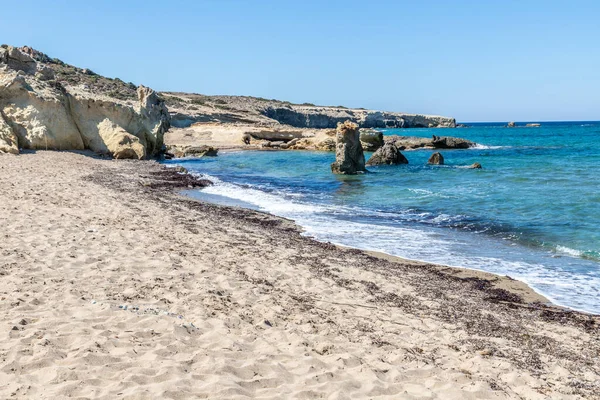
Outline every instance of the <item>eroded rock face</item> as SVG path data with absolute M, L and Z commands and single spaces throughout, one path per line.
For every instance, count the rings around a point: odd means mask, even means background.
M 146 132 L 150 133 L 146 144 L 148 152 L 154 154 L 160 151 L 163 145 L 163 137 L 170 127 L 170 114 L 163 100 L 153 89 L 140 85 L 137 90 L 139 104 L 138 113 L 142 116 L 141 121 Z
M 53 88 L 47 88 L 34 78 L 21 73 L 9 70 L 4 73 L 0 70 L 0 112 L 12 131 L 19 148 L 34 149 L 63 150 L 81 150 L 85 148 L 81 135 L 71 115 L 69 100 L 65 94 Z
M 315 150 L 322 151 L 336 151 L 337 147 L 337 139 L 331 138 L 332 137 L 328 137 L 321 140 L 317 141 L 314 145 Z M 363 157 L 364 159 L 364 154 Z
M 383 146 L 384 141 L 383 138 L 383 132 L 372 129 L 360 129 L 360 140 L 364 151 L 374 151 Z
M 17 138 L 8 124 L 0 113 L 0 153 L 5 153 L 18 154 L 19 152 L 17 142 Z
M 390 142 L 386 143 L 373 154 L 367 162 L 366 165 L 370 166 L 381 165 L 389 165 L 408 164 L 408 160 L 406 158 L 394 144 Z
M 279 105 L 273 104 L 265 107 L 260 111 L 264 116 L 280 123 L 300 128 L 316 128 L 320 129 L 331 128 L 344 121 L 350 121 L 356 123 L 362 128 L 404 128 L 415 127 L 419 128 L 438 127 L 456 127 L 456 122 L 454 118 L 416 114 L 407 114 L 359 109 L 353 109 L 338 107 L 328 107 L 293 105 Z
M 146 148 L 141 142 L 139 138 L 131 134 L 114 122 L 107 118 L 106 118 L 97 125 L 97 133 L 100 139 L 100 141 L 105 147 L 107 151 L 97 151 L 110 153 L 115 159 L 142 159 L 146 157 Z
M 441 153 L 437 152 L 436 152 L 432 154 L 428 160 L 428 164 L 433 165 L 443 165 L 444 163 L 444 158 Z
M 0 63 L 7 65 L 11 69 L 17 71 L 22 71 L 28 74 L 35 74 L 37 66 L 35 60 L 28 55 L 21 51 L 17 48 L 10 46 L 0 47 Z
M 356 174 L 362 172 L 366 172 L 365 163 L 365 159 L 362 146 L 360 140 L 360 131 L 358 125 L 351 122 L 338 123 L 336 134 L 336 161 L 330 165 L 333 173 L 338 174 Z
M 151 89 L 141 86 L 138 90 L 138 101 L 126 101 L 87 92 L 84 87 L 66 88 L 54 79 L 54 70 L 40 61 L 36 61 L 28 54 L 36 51 L 26 48 L 2 47 L 0 51 L 0 145 L 0 152 L 18 153 L 18 149 L 79 150 L 88 149 L 117 158 L 144 158 L 157 155 L 163 147 L 163 135 L 169 127 L 169 114 L 161 98 Z

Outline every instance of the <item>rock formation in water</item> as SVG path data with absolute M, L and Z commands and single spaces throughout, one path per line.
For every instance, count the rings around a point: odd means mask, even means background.
M 451 149 L 464 149 L 472 147 L 476 144 L 466 139 L 452 137 L 440 137 L 434 135 L 432 138 L 432 144 L 434 148 Z
M 507 127 L 512 128 L 512 127 L 516 127 L 516 123 L 511 121 L 511 123 L 510 121 L 507 125 Z
M 330 165 L 333 173 L 338 174 L 355 174 L 366 171 L 365 166 L 365 159 L 360 139 L 360 131 L 358 125 L 349 121 L 338 124 L 336 134 L 336 161 Z
M 466 168 L 473 169 L 482 169 L 482 165 L 480 163 L 476 162 Z
M 433 165 L 443 165 L 444 163 L 444 158 L 441 153 L 437 152 L 436 152 L 432 154 L 428 160 L 428 164 Z
M 386 143 L 374 153 L 369 159 L 365 165 L 371 166 L 378 165 L 389 165 L 408 164 L 408 160 L 406 158 L 394 144 L 390 142 Z
M 477 145 L 476 143 L 461 138 L 449 137 L 442 137 L 434 136 L 431 138 L 408 136 L 389 135 L 384 137 L 384 141 L 387 143 L 392 143 L 400 150 L 409 150 L 426 148 L 433 149 L 439 148 L 442 149 L 461 149 L 473 147 Z
M 88 70 L 81 70 L 27 47 L 19 48 L 3 45 L 0 49 L 0 152 L 18 153 L 20 148 L 28 149 L 79 150 L 87 149 L 116 158 L 134 158 L 139 159 L 157 155 L 163 148 L 163 135 L 169 127 L 170 116 L 163 100 L 151 89 L 101 77 Z
M 375 151 L 379 148 L 384 145 L 383 133 L 380 131 L 374 129 L 365 129 L 360 129 L 360 140 L 364 151 Z

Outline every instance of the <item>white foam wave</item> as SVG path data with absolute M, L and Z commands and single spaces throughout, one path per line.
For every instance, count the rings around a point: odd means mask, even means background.
M 321 212 L 325 212 L 329 209 L 315 204 L 297 202 L 292 200 L 286 199 L 276 194 L 267 193 L 258 189 L 250 188 L 244 188 L 234 184 L 223 182 L 213 177 L 208 177 L 214 184 L 203 189 L 204 193 L 222 196 L 238 200 L 253 205 L 262 211 L 268 212 L 286 217 L 292 217 L 298 214 L 309 214 Z
M 580 257 L 585 253 L 582 251 L 563 246 L 559 245 L 556 246 L 556 251 L 565 254 L 575 257 Z
M 223 181 L 216 177 L 209 175 L 197 175 L 201 177 L 212 181 L 213 185 L 207 187 L 201 190 L 203 193 L 226 197 L 232 199 L 251 205 L 262 211 L 271 213 L 291 219 L 304 217 L 319 213 L 326 213 L 330 215 L 355 216 L 358 215 L 372 217 L 379 217 L 388 219 L 394 216 L 402 216 L 402 214 L 393 214 L 379 210 L 366 210 L 359 207 L 347 206 L 322 205 L 304 201 L 304 195 L 296 192 L 266 192 L 267 188 L 258 185 L 251 187 L 245 187 Z M 431 215 L 426 213 L 424 214 L 414 214 L 417 216 Z
M 596 288 L 600 287 L 600 274 L 580 274 L 555 266 L 534 262 L 539 258 L 521 259 L 522 250 L 515 250 L 514 242 L 499 243 L 492 238 L 469 232 L 449 231 L 433 226 L 414 228 L 397 223 L 390 213 L 355 208 L 316 204 L 304 201 L 302 196 L 288 196 L 284 193 L 273 192 L 268 193 L 253 187 L 248 188 L 222 181 L 215 177 L 205 176 L 216 184 L 203 189 L 204 193 L 227 197 L 252 205 L 260 210 L 291 219 L 304 229 L 304 234 L 319 240 L 362 249 L 377 251 L 404 258 L 507 275 L 525 282 L 555 303 L 569 306 L 582 311 L 600 313 L 600 294 Z M 582 252 L 558 245 L 556 250 L 576 257 Z M 358 215 L 383 217 L 381 225 L 376 218 L 365 222 L 351 218 Z M 457 217 L 441 215 L 434 218 L 434 222 L 443 222 Z M 431 217 L 427 212 L 420 217 Z
M 484 150 L 484 149 L 488 150 L 499 149 L 505 149 L 513 147 L 511 146 L 490 146 L 481 144 L 477 144 L 474 146 L 470 147 L 470 149 L 480 150 Z
M 333 221 L 327 218 L 313 220 L 296 221 L 306 229 L 306 234 L 320 240 L 357 248 L 376 251 L 409 259 L 494 273 L 500 275 L 508 275 L 515 279 L 525 282 L 552 302 L 582 311 L 600 313 L 600 306 L 598 302 L 598 293 L 590 289 L 600 286 L 600 276 L 575 277 L 570 271 L 551 268 L 540 263 L 506 259 L 490 256 L 475 256 L 480 250 L 472 247 L 472 240 L 456 232 L 450 237 L 436 229 L 422 230 L 393 226 L 385 226 L 360 223 Z

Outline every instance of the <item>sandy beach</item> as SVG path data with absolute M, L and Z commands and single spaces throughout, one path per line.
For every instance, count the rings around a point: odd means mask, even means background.
M 182 196 L 177 190 L 201 183 L 152 161 L 106 160 L 87 153 L 37 151 L 17 155 L 0 155 L 0 310 L 0 398 L 58 399 L 63 398 L 137 399 L 239 398 L 356 399 L 360 398 L 421 399 L 600 399 L 600 318 L 547 305 L 545 299 L 520 282 L 488 274 L 402 260 L 322 243 L 300 235 L 299 228 L 289 221 L 253 211 L 206 204 Z

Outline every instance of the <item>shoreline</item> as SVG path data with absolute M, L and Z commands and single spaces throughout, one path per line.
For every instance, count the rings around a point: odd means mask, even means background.
M 363 251 L 368 254 L 390 261 L 405 263 L 413 263 L 416 265 L 428 265 L 435 266 L 443 270 L 452 269 L 454 275 L 465 277 L 469 277 L 486 279 L 492 281 L 495 287 L 506 289 L 521 296 L 528 302 L 538 302 L 550 306 L 558 308 L 596 316 L 600 314 L 561 304 L 554 300 L 549 295 L 537 290 L 525 281 L 496 273 L 487 271 L 480 269 L 448 264 L 441 264 L 425 260 L 415 259 L 394 255 L 386 252 L 350 246 L 339 243 L 322 241 L 311 236 L 305 236 L 311 239 L 323 243 L 331 243 L 338 247 Z M 225 207 L 232 207 L 255 212 L 263 213 L 270 216 L 290 221 L 302 231 L 305 229 L 295 221 L 281 216 L 242 205 L 236 205 L 236 200 L 231 198 L 233 204 L 226 204 L 208 199 L 200 199 L 196 198 L 192 195 L 184 193 L 188 190 L 183 190 L 181 194 L 185 197 L 198 201 Z M 176 168 L 172 166 L 177 164 L 164 164 L 169 168 Z M 235 152 L 239 150 L 230 149 L 223 152 Z M 281 151 L 278 149 L 262 149 L 268 151 Z M 194 157 L 180 159 L 183 160 L 193 160 Z M 179 159 L 171 161 L 176 163 Z
M 459 266 L 433 263 L 423 260 L 414 259 L 398 256 L 381 251 L 370 250 L 317 239 L 311 236 L 302 236 L 308 239 L 322 244 L 335 246 L 340 249 L 364 253 L 379 259 L 399 264 L 408 264 L 418 267 L 425 267 L 434 268 L 445 274 L 463 279 L 481 279 L 489 282 L 493 288 L 507 291 L 522 298 L 525 303 L 537 303 L 549 308 L 570 312 L 574 312 L 595 317 L 600 317 L 600 315 L 556 303 L 546 295 L 537 291 L 524 281 L 510 277 L 483 270 Z M 238 205 L 222 204 L 216 201 L 202 200 L 185 193 L 191 189 L 187 188 L 177 193 L 184 199 L 202 203 L 207 203 L 218 207 L 231 208 L 261 214 L 284 221 L 285 225 L 290 223 L 301 236 L 305 229 L 294 220 L 264 211 Z M 305 150 L 259 149 L 266 151 L 303 151 Z M 258 150 L 256 149 L 227 149 L 223 152 L 234 152 L 242 150 Z M 413 149 L 413 151 L 422 149 Z
M 311 236 L 303 236 L 309 239 L 321 243 L 328 244 L 332 244 L 342 249 L 365 252 L 365 253 L 384 260 L 404 264 L 408 263 L 418 266 L 432 266 L 446 273 L 463 278 L 475 278 L 488 280 L 496 288 L 504 289 L 522 297 L 525 302 L 530 303 L 538 302 L 544 305 L 591 315 L 600 315 L 580 310 L 570 307 L 558 304 L 553 301 L 546 295 L 537 291 L 524 281 L 507 276 L 494 273 L 483 270 L 459 266 L 439 264 L 426 261 L 398 256 L 381 251 L 371 250 L 350 246 L 338 243 L 322 241 Z M 302 235 L 304 228 L 295 221 L 291 219 L 267 212 L 240 205 L 234 205 L 222 204 L 217 201 L 204 200 L 196 198 L 192 195 L 185 193 L 190 189 L 185 189 L 179 193 L 182 197 L 203 203 L 207 203 L 222 207 L 229 207 L 264 214 L 291 223 Z
M 600 356 L 600 317 L 537 303 L 487 279 L 439 266 L 374 255 L 357 249 L 344 248 L 305 237 L 292 221 L 255 211 L 200 202 L 179 193 L 180 189 L 207 184 L 152 161 L 105 160 L 86 153 L 41 151 L 0 157 L 0 219 L 5 235 L 0 243 L 2 291 L 0 337 L 0 382 L 0 397 L 52 398 L 61 397 L 248 398 L 380 397 L 431 398 L 598 398 L 600 377 L 595 360 Z
M 409 259 L 396 256 L 383 252 L 367 250 L 362 250 L 369 254 L 392 262 L 401 263 L 413 263 L 418 266 L 432 265 L 445 273 L 462 278 L 471 278 L 484 279 L 490 281 L 494 288 L 502 289 L 522 297 L 524 302 L 529 303 L 539 303 L 551 307 L 579 312 L 584 314 L 597 315 L 557 304 L 553 302 L 544 294 L 540 293 L 523 281 L 509 277 L 485 271 L 463 267 L 430 263 L 426 261 Z

